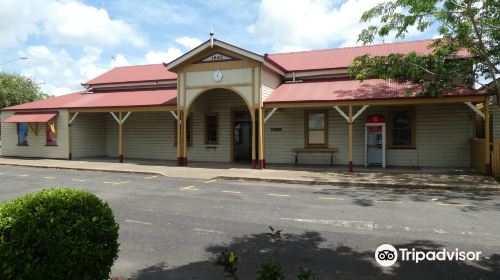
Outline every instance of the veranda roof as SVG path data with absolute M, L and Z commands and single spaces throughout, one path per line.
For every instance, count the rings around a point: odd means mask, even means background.
M 2 109 L 15 111 L 19 110 L 52 109 L 67 109 L 90 108 L 102 108 L 125 107 L 160 106 L 176 106 L 177 92 L 176 88 L 156 88 L 154 89 L 115 90 L 114 91 L 96 92 L 91 93 L 83 92 L 78 92 L 48 99 L 33 102 L 10 107 Z
M 392 80 L 370 79 L 362 81 L 351 79 L 331 79 L 327 80 L 320 80 L 295 83 L 283 83 L 266 98 L 265 103 L 305 102 L 313 102 L 352 101 L 402 99 L 418 98 L 418 94 L 419 86 L 410 82 L 400 82 Z M 456 87 L 443 93 L 443 97 L 458 96 L 478 96 L 483 95 L 482 91 L 477 90 L 465 87 Z

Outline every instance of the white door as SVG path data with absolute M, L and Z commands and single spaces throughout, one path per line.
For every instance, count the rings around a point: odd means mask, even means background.
M 384 159 L 385 145 L 385 136 L 384 138 L 385 130 L 383 124 L 367 124 L 365 133 L 366 133 L 366 165 L 381 165 L 385 167 Z

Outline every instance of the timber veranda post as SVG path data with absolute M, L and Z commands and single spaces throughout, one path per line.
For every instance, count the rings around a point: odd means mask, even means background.
M 252 124 L 252 169 L 256 169 L 257 168 L 256 149 L 256 119 L 257 115 L 256 114 L 256 110 L 253 108 L 251 112 Z
M 119 162 L 122 163 L 123 163 L 123 119 L 122 112 L 119 112 L 119 149 Z
M 487 96 L 483 104 L 485 120 L 484 118 L 484 126 L 485 148 L 485 174 L 487 175 L 491 175 L 491 166 L 490 137 L 490 120 L 489 99 Z
M 352 154 L 353 150 L 353 141 L 352 136 L 353 138 L 352 127 L 352 117 L 353 119 L 352 112 L 352 105 L 349 105 L 349 110 L 348 133 L 349 140 L 348 147 L 348 154 L 349 162 L 348 164 L 349 172 L 353 172 L 353 158 Z
M 187 152 L 187 121 L 188 115 L 186 111 L 187 110 L 184 110 L 182 120 L 182 132 L 183 130 L 182 137 L 182 141 L 183 159 L 183 166 L 187 166 L 188 165 Z
M 263 144 L 264 146 L 263 139 L 263 110 L 262 106 L 259 106 L 259 111 L 258 109 L 259 114 L 258 118 L 259 124 L 259 132 L 258 134 L 259 138 L 258 143 L 259 149 L 258 153 L 259 163 L 259 169 L 264 169 L 265 163 L 264 164 L 265 161 L 263 153 Z
M 68 160 L 72 160 L 72 124 L 70 123 L 71 119 L 71 114 L 72 113 L 68 112 Z
M 177 110 L 176 126 L 176 149 L 177 161 L 177 165 L 180 166 L 182 165 L 182 158 L 181 133 L 181 111 L 179 110 Z

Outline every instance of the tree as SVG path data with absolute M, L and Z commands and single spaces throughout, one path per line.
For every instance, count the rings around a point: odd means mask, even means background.
M 3 108 L 20 104 L 48 98 L 50 95 L 42 92 L 39 85 L 34 81 L 31 78 L 16 74 L 8 73 L 4 72 L 0 72 L 0 108 Z
M 424 55 L 413 52 L 405 55 L 397 54 L 372 57 L 368 55 L 357 57 L 349 67 L 349 73 L 360 80 L 377 77 L 386 79 L 393 78 L 401 80 L 410 80 L 422 86 L 422 94 L 433 96 L 440 95 L 444 89 L 451 88 L 454 81 L 461 80 L 467 84 L 477 83 L 483 85 L 485 81 L 491 81 L 492 85 L 487 88 L 491 94 L 495 94 L 500 98 L 500 1 L 496 0 L 395 0 L 379 4 L 364 13 L 361 18 L 361 22 L 368 22 L 377 18 L 381 24 L 370 26 L 362 31 L 357 39 L 365 44 L 371 43 L 378 37 L 393 35 L 397 38 L 404 38 L 410 28 L 415 28 L 422 32 L 431 28 L 437 28 L 440 38 L 433 41 L 430 46 L 433 50 L 432 54 Z

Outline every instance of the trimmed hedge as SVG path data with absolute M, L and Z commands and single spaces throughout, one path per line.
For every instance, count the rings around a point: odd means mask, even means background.
M 112 211 L 108 204 L 89 192 L 71 189 L 47 189 L 19 197 L 9 202 L 0 204 L 0 279 L 8 280 L 13 279 L 85 279 L 100 280 L 108 279 L 114 261 L 117 257 L 118 251 L 118 225 L 115 221 Z

